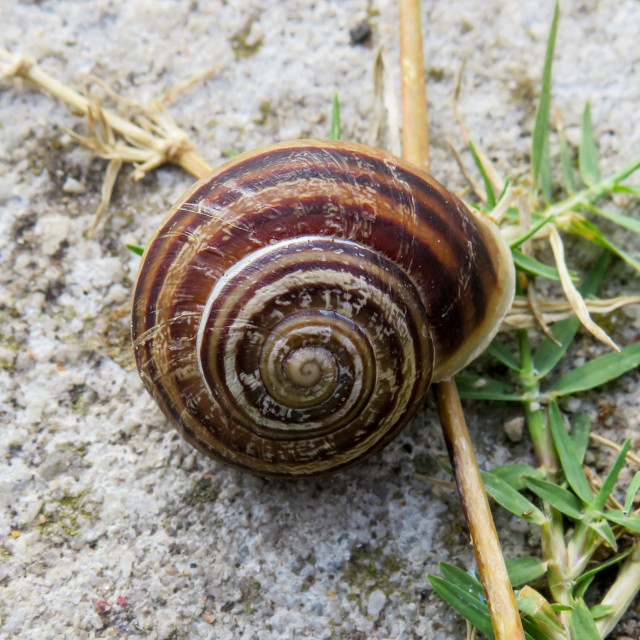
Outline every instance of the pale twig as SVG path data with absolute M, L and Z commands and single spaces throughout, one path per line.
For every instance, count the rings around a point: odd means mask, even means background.
M 516 296 L 509 311 L 503 320 L 501 331 L 532 328 L 539 326 L 531 307 L 529 298 L 522 296 Z M 537 301 L 545 324 L 549 325 L 575 315 L 573 308 L 568 300 L 551 300 L 542 298 Z M 616 298 L 606 299 L 586 299 L 585 304 L 589 313 L 607 314 L 625 306 L 640 304 L 640 296 L 621 296 Z
M 517 192 L 511 183 L 509 183 L 504 193 L 493 209 L 488 214 L 491 219 L 498 225 L 500 225 L 504 219 L 516 196 Z
M 422 41 L 420 5 L 419 0 L 399 0 L 400 20 L 400 55 L 402 98 L 402 142 L 403 156 L 417 166 L 428 171 L 430 167 L 428 114 L 426 97 L 425 68 Z
M 92 225 L 89 231 L 89 237 L 93 236 L 98 226 L 102 220 L 108 208 L 115 183 L 123 163 L 120 158 L 114 158 L 109 161 L 101 190 L 101 199 L 97 210 L 96 211 Z
M 453 105 L 454 115 L 461 131 L 464 140 L 467 147 L 473 141 L 469 131 L 459 111 L 459 100 L 466 60 L 464 60 L 457 74 L 453 98 Z M 495 192 L 499 194 L 504 190 L 504 182 L 498 173 L 490 159 L 486 155 L 478 144 L 474 142 L 474 146 L 479 159 L 488 177 Z
M 473 449 L 470 440 L 454 381 L 450 379 L 433 385 L 438 413 L 449 452 L 466 519 L 468 524 L 480 576 L 482 582 L 495 635 L 497 640 L 524 640 L 524 634 L 514 595 L 506 569 L 499 541 Z
M 181 148 L 192 149 L 187 136 L 177 124 L 172 116 L 163 106 L 170 96 L 174 97 L 191 86 L 204 75 L 208 75 L 213 72 L 212 68 L 204 74 L 200 74 L 157 98 L 147 107 L 133 100 L 120 96 L 104 81 L 92 75 L 91 80 L 100 86 L 111 99 L 116 103 L 135 110 L 132 120 L 144 130 L 163 139 L 171 141 L 167 151 L 170 156 L 179 152 Z M 157 155 L 150 155 L 143 160 L 143 164 L 137 166 L 133 177 L 138 180 L 155 167 L 150 164 L 157 160 Z M 88 95 L 88 89 L 84 92 Z
M 441 424 L 473 545 L 480 578 L 483 585 L 490 617 L 496 640 L 525 640 L 524 632 L 484 487 L 455 384 L 451 378 L 434 384 L 434 394 Z M 400 0 L 400 48 L 402 79 L 403 117 L 403 156 L 418 167 L 429 168 L 429 144 L 420 7 L 420 0 Z
M 88 78 L 90 82 L 101 87 L 102 89 L 113 102 L 120 105 L 135 109 L 140 112 L 144 111 L 139 103 L 124 96 L 119 95 L 107 82 L 95 75 L 89 74 Z M 86 89 L 84 93 L 87 93 Z
M 446 138 L 446 142 L 456 161 L 461 172 L 476 196 L 481 202 L 486 203 L 486 196 L 483 190 L 478 183 L 469 172 L 465 165 L 461 155 L 448 137 Z
M 95 101 L 74 91 L 48 74 L 32 61 L 26 58 L 12 54 L 5 50 L 0 49 L 0 57 L 8 62 L 9 66 L 2 71 L 5 77 L 18 76 L 32 81 L 56 97 L 66 102 L 76 110 L 88 116 L 91 110 L 94 117 L 100 111 L 102 118 L 109 128 L 121 135 L 129 144 L 125 146 L 111 146 L 103 139 L 103 152 L 107 154 L 108 160 L 120 153 L 123 161 L 130 162 L 130 156 L 135 155 L 141 150 L 145 150 L 148 154 L 140 163 L 134 175 L 138 179 L 152 169 L 166 162 L 177 164 L 196 177 L 203 177 L 211 172 L 211 167 L 194 153 L 186 132 L 176 126 L 171 117 L 164 111 L 149 115 L 150 120 L 156 124 L 155 133 L 150 132 L 112 111 L 101 107 Z
M 604 638 L 611 632 L 628 609 L 640 590 L 640 540 L 634 544 L 632 553 L 627 557 L 619 571 L 616 580 L 602 600 L 601 605 L 614 607 L 612 612 L 596 621 L 596 626 L 599 633 Z
M 552 249 L 564 292 L 573 310 L 585 328 L 591 332 L 593 336 L 616 351 L 620 350 L 610 337 L 591 319 L 589 312 L 584 300 L 574 284 L 567 268 L 564 256 L 564 247 L 559 232 L 554 226 L 550 226 L 549 231 L 549 241 Z
M 467 640 L 475 640 L 477 635 L 477 630 L 468 620 L 467 622 Z
M 596 494 L 601 489 L 603 482 L 601 478 L 595 472 L 585 465 L 584 464 L 583 470 L 588 480 L 590 485 Z M 609 508 L 617 509 L 623 512 L 623 505 L 617 500 L 613 494 L 610 494 L 607 498 L 605 505 Z
M 589 435 L 592 440 L 599 443 L 604 445 L 618 452 L 621 451 L 622 447 L 616 443 L 610 440 L 605 437 L 595 433 L 591 432 Z M 634 453 L 629 450 L 626 455 L 626 459 L 631 461 L 640 466 L 640 457 Z
M 527 302 L 532 315 L 538 327 L 540 327 L 547 337 L 555 343 L 559 345 L 558 341 L 554 337 L 550 330 L 546 319 L 542 311 L 540 303 L 535 292 L 535 285 L 533 279 L 529 276 L 527 279 Z M 530 228 L 530 217 L 526 208 L 525 212 L 522 216 L 522 227 L 524 233 Z M 530 241 L 526 241 L 523 245 L 522 249 L 526 255 L 530 255 L 534 252 Z
M 374 120 L 371 137 L 375 146 L 385 148 L 385 141 L 390 152 L 398 156 L 402 154 L 402 147 L 400 139 L 400 118 L 395 95 L 393 91 L 393 81 L 390 70 L 385 58 L 385 48 L 381 46 L 378 50 L 374 64 L 374 99 L 373 103 L 374 111 Z
M 87 117 L 89 137 L 82 136 L 71 130 L 62 127 L 71 137 L 108 161 L 107 169 L 101 191 L 101 199 L 89 233 L 93 235 L 108 207 L 116 180 L 122 166 L 125 162 L 134 164 L 133 178 L 140 181 L 148 172 L 167 162 L 178 164 L 196 177 L 204 177 L 213 169 L 196 155 L 185 131 L 178 127 L 173 118 L 163 107 L 164 103 L 215 70 L 209 69 L 156 99 L 148 109 L 132 101 L 121 97 L 104 81 L 93 77 L 93 82 L 99 85 L 111 99 L 118 104 L 136 108 L 139 112 L 137 124 L 101 106 L 97 98 L 90 97 L 88 87 L 83 95 L 75 92 L 46 73 L 32 61 L 0 49 L 0 58 L 7 60 L 11 65 L 2 73 L 6 77 L 22 77 L 32 81 L 58 98 L 62 99 Z
M 530 308 L 535 319 L 538 325 L 549 339 L 559 346 L 561 346 L 559 342 L 554 337 L 546 321 L 536 294 L 533 282 L 529 282 L 527 289 L 527 297 Z
M 196 74 L 175 86 L 167 90 L 164 94 L 153 101 L 152 105 L 163 106 L 171 102 L 181 94 L 185 92 L 197 84 L 217 73 L 222 68 L 219 66 L 215 66 L 204 70 Z
M 423 474 L 415 473 L 414 478 L 426 483 L 432 484 L 432 485 L 448 489 L 456 489 L 456 483 L 451 481 L 442 480 L 432 476 L 428 476 Z

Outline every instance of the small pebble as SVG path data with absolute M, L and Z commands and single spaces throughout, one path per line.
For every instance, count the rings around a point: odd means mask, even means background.
M 386 602 L 386 595 L 379 589 L 375 589 L 370 595 L 368 600 L 367 611 L 368 615 L 375 619 L 377 619 L 380 613 L 384 607 Z
M 350 41 L 352 45 L 362 44 L 366 43 L 370 39 L 372 35 L 372 31 L 371 27 L 368 22 L 364 21 L 357 25 L 349 31 L 350 37 Z
M 86 190 L 85 186 L 80 182 L 72 177 L 68 176 L 66 179 L 62 187 L 63 193 L 76 194 L 83 194 Z
M 508 421 L 504 423 L 503 428 L 506 435 L 508 439 L 512 442 L 520 442 L 523 436 L 524 422 L 524 417 L 520 416 Z

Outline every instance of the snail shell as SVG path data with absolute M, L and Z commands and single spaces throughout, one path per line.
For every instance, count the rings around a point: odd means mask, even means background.
M 352 143 L 307 140 L 280 144 L 241 154 L 192 187 L 165 218 L 144 253 L 133 300 L 133 340 L 137 364 L 147 389 L 186 439 L 209 456 L 238 468 L 267 476 L 290 477 L 327 473 L 350 466 L 393 440 L 419 405 L 431 381 L 448 378 L 479 354 L 491 340 L 512 301 L 514 277 L 510 252 L 490 221 L 475 215 L 427 173 L 386 152 Z

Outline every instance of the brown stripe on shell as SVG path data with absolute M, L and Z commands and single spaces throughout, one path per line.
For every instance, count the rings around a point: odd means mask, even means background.
M 193 338 L 190 332 L 202 311 L 212 285 L 236 261 L 261 246 L 306 232 L 362 242 L 388 256 L 407 273 L 425 302 L 437 353 L 436 376 L 448 376 L 485 343 L 488 331 L 508 307 L 508 265 L 504 247 L 485 223 L 467 212 L 463 205 L 427 174 L 390 155 L 354 144 L 322 142 L 302 142 L 272 147 L 240 156 L 192 189 L 171 212 L 148 247 L 134 299 L 134 337 L 137 358 L 146 383 L 167 414 L 182 423 L 180 429 L 193 444 L 209 436 L 192 415 L 207 415 L 207 422 L 227 423 L 227 418 L 198 387 Z M 334 457 L 331 468 L 324 462 L 274 463 L 277 451 L 265 443 L 262 451 L 225 453 L 239 429 L 229 424 L 228 431 L 215 445 L 199 442 L 199 448 L 240 468 L 254 467 L 259 456 L 268 458 L 259 472 L 276 475 L 324 472 L 350 464 L 350 453 Z M 189 406 L 186 410 L 180 396 L 186 385 Z M 322 192 L 328 182 L 334 197 Z M 290 448 L 282 447 L 282 459 L 286 459 Z M 165 346 L 171 344 L 171 358 Z M 357 450 L 356 457 L 366 454 Z
M 309 440 L 306 444 L 309 449 L 308 457 L 314 460 L 314 467 L 319 471 L 324 468 L 325 470 L 335 464 L 347 464 L 341 461 L 339 457 L 334 456 L 332 451 L 339 450 L 342 446 L 347 444 L 346 440 L 350 441 L 349 447 L 353 446 L 353 455 L 363 455 L 357 450 L 358 438 L 348 438 L 348 434 L 341 434 L 341 437 L 332 436 L 332 441 L 329 445 L 329 439 L 325 437 L 324 442 L 324 449 L 326 449 L 328 454 L 332 454 L 332 459 L 329 464 L 322 466 L 322 447 L 318 447 L 313 440 Z M 404 423 L 407 420 L 403 420 L 397 424 L 395 429 L 385 436 L 384 433 L 375 434 L 374 445 L 377 438 L 383 438 L 378 441 L 376 449 L 381 446 L 391 438 Z M 409 398 L 409 406 L 413 406 L 420 398 L 422 392 L 415 393 L 415 397 Z M 302 466 L 302 460 L 304 460 L 304 455 L 299 450 L 295 452 L 290 450 L 291 453 L 296 453 L 296 457 L 300 459 L 300 466 Z M 363 451 L 367 451 L 372 448 L 371 441 L 372 437 L 368 437 L 369 444 Z M 287 449 L 280 449 L 281 457 L 287 457 L 283 454 Z M 173 357 L 177 355 L 174 350 Z M 424 389 L 424 384 L 421 388 Z M 254 468 L 256 463 L 254 462 Z
M 441 320 L 443 325 L 460 324 L 461 320 L 457 313 L 457 308 L 450 298 L 455 294 L 459 277 L 459 264 L 468 254 L 468 247 L 450 237 L 448 247 L 452 255 L 450 268 L 445 269 L 442 257 L 432 251 L 434 237 L 420 241 L 409 236 L 401 221 L 372 216 L 371 225 L 366 238 L 372 246 L 386 255 L 391 255 L 407 270 L 412 266 L 422 290 L 430 292 L 426 304 L 432 324 Z M 280 203 L 277 210 L 261 216 L 248 217 L 245 222 L 243 232 L 219 241 L 217 251 L 226 255 L 229 266 L 246 251 L 248 235 L 256 247 L 294 235 L 309 234 L 327 234 L 348 239 L 360 240 L 361 230 L 341 229 L 336 224 L 327 229 L 325 212 L 327 203 L 324 196 L 305 197 L 292 194 L 293 202 L 287 201 Z M 436 341 L 441 353 L 451 353 L 460 343 L 461 339 L 448 331 L 444 331 Z M 344 220 L 357 219 L 362 208 L 356 205 L 344 205 L 340 213 Z M 477 281 L 478 270 L 471 270 L 469 288 L 481 296 L 486 287 Z M 289 228 L 273 229 L 282 225 L 282 220 L 291 220 L 294 209 L 299 209 L 304 212 L 297 217 L 299 225 L 292 224 Z M 485 304 L 478 304 L 474 314 L 469 317 L 469 323 L 477 322 L 485 313 Z M 178 254 L 177 240 L 169 251 L 170 254 Z M 184 272 L 184 280 L 198 276 Z M 188 265 L 193 258 L 186 257 L 181 261 Z M 202 254 L 200 262 L 208 261 L 208 255 Z M 441 234 L 438 238 L 445 247 L 444 238 Z M 154 300 L 152 294 L 149 298 L 149 305 L 153 304 Z M 444 308 L 450 309 L 446 315 L 441 314 Z M 488 269 L 486 276 L 492 274 Z
M 276 253 L 271 252 L 251 264 L 251 271 L 257 274 L 255 283 L 248 282 L 246 291 L 242 285 L 249 278 L 233 277 L 230 287 L 237 282 L 236 288 L 221 294 L 209 310 L 209 316 L 216 318 L 215 323 L 207 326 L 216 344 L 224 345 L 228 330 L 237 322 L 239 314 L 244 313 L 253 298 L 281 278 L 299 273 L 312 274 L 319 281 L 295 286 L 287 285 L 286 293 L 268 301 L 254 315 L 241 319 L 242 328 L 246 322 L 248 328 L 247 335 L 259 343 L 261 334 L 266 334 L 278 326 L 282 316 L 280 309 L 300 309 L 296 295 L 308 301 L 304 309 L 309 311 L 321 309 L 328 304 L 329 308 L 340 312 L 335 302 L 328 301 L 328 296 L 334 299 L 341 295 L 339 279 L 347 274 L 357 279 L 360 288 L 374 292 L 383 290 L 390 308 L 405 308 L 405 316 L 409 313 L 406 307 L 408 291 L 401 298 L 399 289 L 404 290 L 411 286 L 400 287 L 379 279 L 371 271 L 381 268 L 379 264 L 374 268 L 366 262 L 367 254 L 371 257 L 371 252 L 357 251 L 357 257 L 363 264 L 347 263 L 344 251 L 352 250 L 348 243 L 340 243 L 340 254 L 334 255 L 337 250 L 336 243 L 324 240 L 323 256 L 329 256 L 327 263 L 310 262 L 308 258 L 309 252 L 301 252 L 297 255 L 287 252 L 281 264 Z M 424 316 L 421 308 L 417 306 L 412 315 L 414 321 L 407 323 L 409 343 L 405 347 L 415 353 L 416 369 L 420 371 L 428 366 L 419 345 L 424 339 Z M 386 313 L 371 302 L 363 303 L 359 300 L 357 312 L 351 316 L 372 339 L 377 339 L 365 327 L 370 326 L 374 317 L 382 317 Z M 250 367 L 244 366 L 242 361 L 254 347 L 247 343 L 244 348 L 238 348 L 235 371 L 251 371 Z M 217 351 L 216 371 L 224 371 L 223 352 Z M 393 350 L 396 339 L 391 334 L 386 337 L 385 350 Z M 219 379 L 208 381 L 215 395 L 215 390 L 226 386 Z M 346 290 L 347 299 L 359 295 L 359 292 Z M 235 417 L 251 430 L 251 425 L 239 415 Z M 251 393 L 247 386 L 253 386 L 254 382 L 246 382 L 245 391 L 250 398 Z M 395 269 L 401 275 L 397 268 L 390 265 L 381 272 L 386 275 L 389 270 Z M 328 291 L 325 282 L 336 282 L 332 290 Z M 421 304 L 414 292 L 412 301 L 415 306 Z M 340 255 L 344 261 L 341 265 L 330 260 L 338 260 Z M 331 427 L 331 416 L 327 416 L 329 423 L 325 432 Z M 293 413 L 291 423 L 299 422 Z M 397 352 L 401 352 L 403 348 L 396 344 Z M 326 403 L 327 409 L 331 410 L 332 403 Z M 255 402 L 248 401 L 248 406 L 255 406 Z M 378 359 L 383 357 L 383 353 L 377 353 Z M 393 363 L 393 356 L 385 357 Z M 323 407 L 318 405 L 317 410 L 322 411 Z

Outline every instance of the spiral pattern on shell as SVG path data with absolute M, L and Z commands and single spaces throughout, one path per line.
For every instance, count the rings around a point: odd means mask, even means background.
M 299 140 L 242 154 L 193 187 L 169 213 L 146 249 L 134 295 L 133 336 L 136 360 L 146 386 L 186 439 L 211 457 L 254 473 L 285 477 L 321 474 L 347 467 L 387 444 L 411 418 L 431 381 L 452 375 L 485 348 L 510 304 L 513 290 L 513 270 L 507 248 L 491 224 L 471 214 L 462 203 L 426 173 L 389 154 L 352 143 Z

